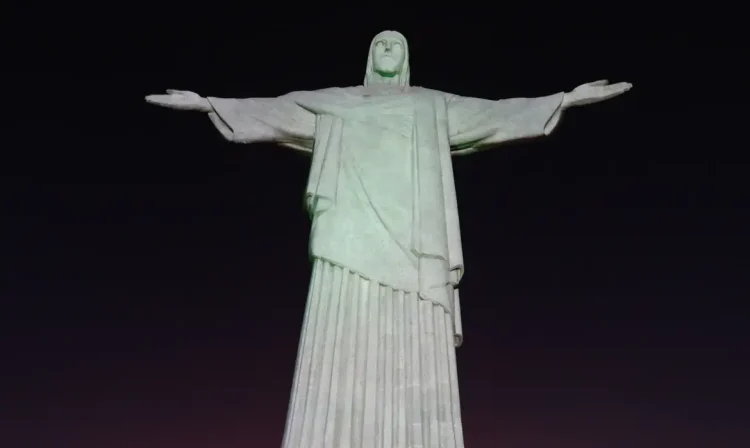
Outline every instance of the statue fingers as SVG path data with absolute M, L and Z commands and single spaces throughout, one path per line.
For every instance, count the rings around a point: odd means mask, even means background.
M 613 85 L 613 87 L 617 87 L 619 90 L 626 91 L 630 90 L 632 88 L 632 84 L 628 82 L 621 82 Z
M 600 96 L 597 100 L 597 102 L 607 100 L 618 96 L 626 92 L 623 90 L 617 90 L 615 91 L 609 91 L 605 94 Z
M 586 84 L 586 85 L 591 86 L 603 86 L 608 85 L 609 80 L 603 79 L 603 80 L 599 80 L 592 82 Z
M 191 107 L 192 102 L 186 100 L 180 97 L 177 97 L 173 95 L 147 95 L 145 98 L 148 103 L 161 106 L 166 107 L 177 109 L 186 109 Z
M 584 92 L 586 92 L 587 95 L 593 92 L 596 92 L 604 86 L 608 85 L 608 80 L 596 80 L 598 81 L 588 82 L 580 85 L 573 90 Z
M 147 102 L 160 105 L 168 104 L 171 97 L 169 95 L 151 94 L 152 95 L 147 95 L 145 98 Z
M 626 92 L 632 88 L 632 84 L 626 82 L 618 83 L 606 86 L 606 91 L 607 95 L 611 95 L 612 96 L 621 94 Z
M 171 89 L 167 89 L 167 93 L 171 95 L 192 99 L 196 99 L 200 97 L 198 94 L 191 91 L 181 90 Z

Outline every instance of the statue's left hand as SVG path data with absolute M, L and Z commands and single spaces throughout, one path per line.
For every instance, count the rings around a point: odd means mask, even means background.
M 620 95 L 626 92 L 632 88 L 632 84 L 626 82 L 622 82 L 614 84 L 609 84 L 607 80 L 601 80 L 580 85 L 571 92 L 564 94 L 563 105 L 564 108 L 583 105 L 590 104 L 606 100 Z
M 167 90 L 167 95 L 160 95 L 158 94 L 145 96 L 146 101 L 152 104 L 179 110 L 192 110 L 206 112 L 212 112 L 211 106 L 207 99 L 202 97 L 196 93 L 189 91 L 173 90 Z

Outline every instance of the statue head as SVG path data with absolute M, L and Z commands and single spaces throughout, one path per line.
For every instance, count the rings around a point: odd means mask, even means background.
M 409 86 L 409 58 L 408 45 L 405 38 L 401 33 L 394 31 L 383 31 L 376 35 L 372 41 L 370 47 L 364 84 L 365 86 L 373 84 L 394 84 L 404 86 Z

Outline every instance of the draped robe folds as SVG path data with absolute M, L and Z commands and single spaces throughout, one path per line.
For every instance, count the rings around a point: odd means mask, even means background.
M 494 101 L 459 96 L 417 87 L 362 86 L 290 93 L 277 98 L 239 99 L 208 98 L 214 111 L 208 115 L 224 137 L 235 142 L 272 141 L 313 154 L 305 198 L 306 206 L 312 218 L 310 256 L 345 268 L 369 280 L 397 290 L 417 293 L 421 299 L 432 301 L 454 316 L 455 344 L 460 345 L 462 338 L 458 286 L 464 271 L 456 196 L 451 161 L 451 148 L 483 148 L 508 141 L 546 135 L 556 126 L 561 113 L 562 93 L 538 98 L 522 98 Z

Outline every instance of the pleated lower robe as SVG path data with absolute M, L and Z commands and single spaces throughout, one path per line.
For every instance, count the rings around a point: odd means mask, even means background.
M 419 298 L 416 293 L 400 291 L 368 280 L 346 269 L 315 258 L 300 342 L 282 448 L 464 448 L 461 423 L 452 316 L 441 306 Z

